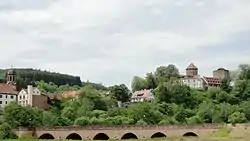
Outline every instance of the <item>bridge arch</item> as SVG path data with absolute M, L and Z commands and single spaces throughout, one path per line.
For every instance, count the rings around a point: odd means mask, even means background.
M 99 133 L 95 135 L 93 139 L 94 140 L 109 140 L 110 139 L 108 135 L 104 133 Z
M 163 138 L 167 136 L 163 133 L 159 132 L 156 133 L 151 136 L 151 138 Z
M 198 135 L 196 133 L 192 132 L 188 132 L 184 134 L 183 137 L 198 137 Z
M 51 139 L 51 140 L 55 139 L 54 136 L 48 133 L 44 133 L 46 134 L 42 134 L 38 139 Z
M 69 134 L 66 138 L 68 140 L 82 140 L 82 138 L 79 134 L 75 133 L 73 133 Z
M 123 135 L 121 139 L 123 140 L 124 139 L 138 139 L 138 137 L 133 133 L 127 133 Z

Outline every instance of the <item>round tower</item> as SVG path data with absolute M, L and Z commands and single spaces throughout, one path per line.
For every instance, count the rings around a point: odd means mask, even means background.
M 186 75 L 190 77 L 192 77 L 198 75 L 198 68 L 192 63 L 187 67 L 186 71 Z

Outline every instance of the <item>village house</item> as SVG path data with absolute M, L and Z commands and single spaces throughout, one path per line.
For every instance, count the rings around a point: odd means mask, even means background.
M 10 70 L 6 73 L 6 77 L 5 75 L 7 82 L 8 83 L 0 83 L 0 108 L 4 108 L 7 105 L 12 102 L 16 102 L 17 100 L 17 96 L 16 85 L 15 87 L 16 81 L 15 72 L 14 70 Z
M 139 102 L 152 101 L 154 98 L 152 91 L 153 90 L 142 90 L 140 91 L 134 91 L 136 92 L 132 93 L 131 102 L 134 103 Z
M 198 72 L 198 68 L 192 63 L 187 67 L 186 71 L 186 75 L 184 77 L 183 75 L 182 81 L 184 84 L 190 86 L 191 88 L 200 89 L 204 89 L 206 87 L 219 87 L 221 83 L 222 80 L 226 78 L 227 80 L 229 77 L 229 71 L 223 68 L 219 68 L 219 69 L 213 71 L 213 77 L 201 76 L 200 76 Z

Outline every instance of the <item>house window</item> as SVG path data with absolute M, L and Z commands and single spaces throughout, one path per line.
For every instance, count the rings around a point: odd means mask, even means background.
M 6 100 L 8 97 L 8 95 L 6 95 Z
M 23 99 L 25 99 L 25 95 L 23 95 Z
M 13 97 L 15 96 L 11 96 L 11 99 L 15 98 Z
M 0 104 L 2 104 L 2 101 L 0 101 Z
M 22 99 L 22 96 L 19 96 L 20 99 Z
M 7 102 L 6 100 L 5 104 L 9 103 Z
M 2 98 L 2 95 L 0 95 L 0 98 Z

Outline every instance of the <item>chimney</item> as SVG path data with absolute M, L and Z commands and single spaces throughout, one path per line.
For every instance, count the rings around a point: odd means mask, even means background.
M 33 86 L 32 85 L 28 85 L 27 87 L 28 99 L 28 105 L 32 106 L 33 104 Z

